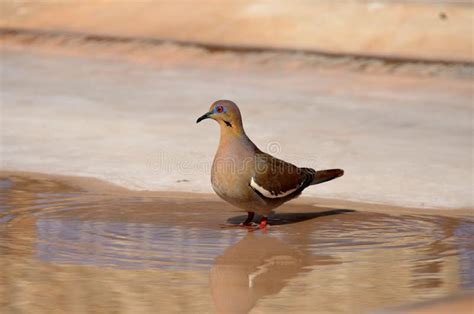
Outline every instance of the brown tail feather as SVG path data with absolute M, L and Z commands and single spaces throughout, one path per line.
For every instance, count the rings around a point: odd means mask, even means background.
M 329 170 L 325 170 L 317 171 L 314 176 L 311 185 L 318 184 L 332 180 L 343 175 L 344 171 L 341 169 L 327 169 Z

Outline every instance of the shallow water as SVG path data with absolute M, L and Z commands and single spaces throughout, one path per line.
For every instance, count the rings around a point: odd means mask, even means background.
M 177 198 L 82 191 L 63 182 L 51 179 L 37 179 L 9 175 L 0 181 L 0 312 L 50 313 L 55 312 L 132 312 L 247 313 L 306 313 L 310 312 L 355 313 L 371 311 L 451 295 L 474 288 L 474 219 L 428 215 L 384 214 L 342 209 L 326 209 L 300 205 L 288 206 L 269 220 L 272 225 L 267 232 L 250 232 L 236 228 L 220 228 L 222 222 L 237 223 L 243 219 L 242 213 L 230 211 L 223 203 L 196 198 Z

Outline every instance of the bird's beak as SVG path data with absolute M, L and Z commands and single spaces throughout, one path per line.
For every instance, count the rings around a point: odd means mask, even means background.
M 209 118 L 212 113 L 213 112 L 207 112 L 196 120 L 196 123 L 198 123 L 203 120 Z

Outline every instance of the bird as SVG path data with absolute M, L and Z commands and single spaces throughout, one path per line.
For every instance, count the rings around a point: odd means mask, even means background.
M 247 212 L 247 218 L 238 226 L 251 227 L 255 214 L 262 216 L 257 228 L 265 229 L 268 223 L 268 216 L 280 205 L 299 196 L 303 190 L 310 186 L 329 181 L 344 175 L 343 169 L 330 169 L 317 171 L 311 168 L 299 167 L 272 156 L 260 150 L 250 139 L 245 132 L 242 121 L 241 113 L 238 107 L 232 100 L 218 100 L 211 104 L 209 111 L 198 118 L 196 124 L 208 118 L 214 120 L 220 125 L 220 138 L 218 148 L 214 158 L 211 170 L 211 184 L 214 191 L 221 199 L 242 210 Z

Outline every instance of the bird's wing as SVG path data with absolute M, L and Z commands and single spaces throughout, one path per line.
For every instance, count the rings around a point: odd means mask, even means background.
M 279 198 L 283 198 L 294 194 L 298 194 L 312 182 L 315 172 L 313 169 L 307 168 L 299 168 L 294 165 L 262 152 L 256 154 L 255 174 L 251 177 L 249 185 L 256 193 L 263 197 L 272 199 Z

